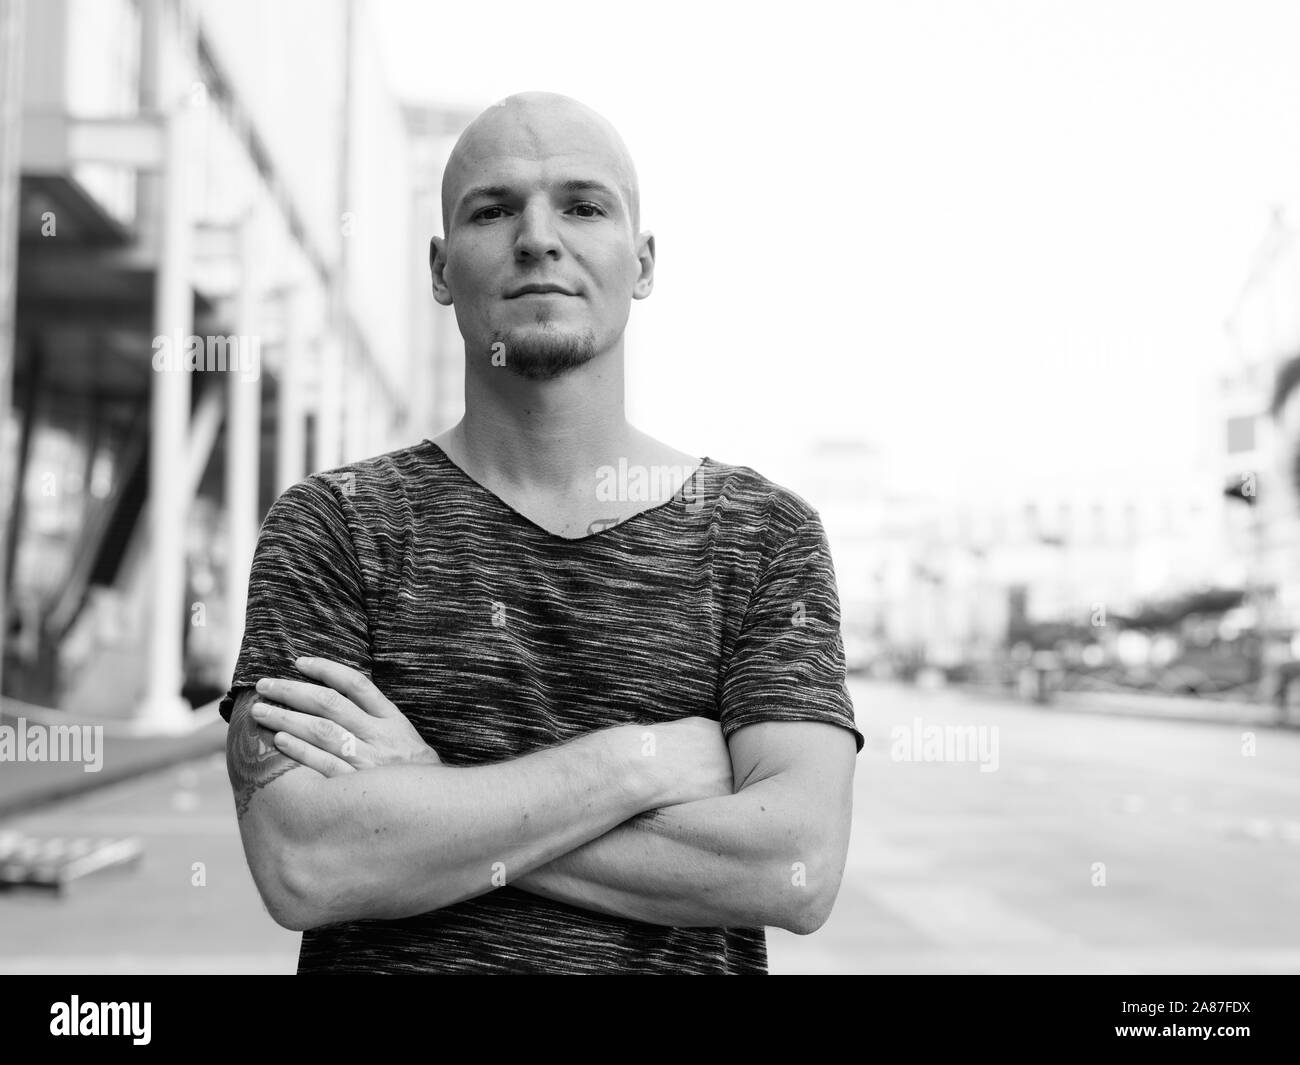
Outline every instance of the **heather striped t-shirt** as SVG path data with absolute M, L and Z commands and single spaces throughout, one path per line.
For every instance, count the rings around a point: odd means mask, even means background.
M 228 721 L 238 691 L 264 676 L 301 679 L 292 663 L 300 654 L 340 661 L 369 675 L 448 765 L 466 766 L 509 760 L 608 726 L 703 716 L 718 720 L 725 736 L 759 721 L 826 721 L 849 729 L 862 749 L 846 684 L 837 589 L 824 529 L 814 508 L 751 469 L 706 459 L 674 495 L 615 525 L 572 540 L 544 530 L 471 478 L 434 443 L 427 441 L 307 478 L 282 493 L 264 519 L 252 567 L 244 639 L 221 715 Z M 407 919 L 349 921 L 304 932 L 298 972 L 762 974 L 768 970 L 763 928 L 671 927 L 618 918 L 539 897 L 508 884 L 477 897 Z

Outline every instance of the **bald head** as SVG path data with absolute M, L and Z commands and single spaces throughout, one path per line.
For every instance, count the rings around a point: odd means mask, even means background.
M 546 92 L 526 92 L 507 97 L 480 113 L 462 133 L 450 155 L 444 172 L 441 194 L 444 234 L 450 236 L 452 227 L 460 221 L 458 212 L 470 192 L 486 183 L 493 185 L 513 166 L 540 164 L 556 168 L 557 174 L 569 167 L 571 180 L 608 180 L 621 199 L 634 235 L 639 229 L 639 184 L 629 151 L 613 125 L 593 109 L 570 97 Z

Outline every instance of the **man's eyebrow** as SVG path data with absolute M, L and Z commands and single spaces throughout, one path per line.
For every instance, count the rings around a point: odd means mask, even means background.
M 619 194 L 612 188 L 603 182 L 591 179 L 573 179 L 562 182 L 559 187 L 564 192 L 595 192 L 616 200 L 619 198 Z
M 511 195 L 512 190 L 508 186 L 502 185 L 480 185 L 469 189 L 460 198 L 461 205 L 477 198 L 505 198 Z
M 568 193 L 594 193 L 602 195 L 616 202 L 621 200 L 619 193 L 606 183 L 593 179 L 574 178 L 560 182 L 557 187 L 560 191 Z M 516 193 L 513 189 L 506 185 L 479 185 L 468 189 L 460 198 L 461 208 L 475 199 L 507 199 Z

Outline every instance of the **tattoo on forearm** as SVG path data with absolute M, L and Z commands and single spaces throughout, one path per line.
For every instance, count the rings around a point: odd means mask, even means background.
M 630 819 L 631 827 L 644 830 L 653 830 L 665 823 L 667 819 L 662 810 L 654 809 L 639 813 Z
M 227 742 L 227 767 L 235 799 L 237 819 L 242 820 L 255 792 L 300 765 L 281 753 L 274 745 L 274 733 L 258 724 L 249 712 L 249 707 L 257 698 L 256 693 L 249 691 L 241 694 L 231 715 L 230 730 Z

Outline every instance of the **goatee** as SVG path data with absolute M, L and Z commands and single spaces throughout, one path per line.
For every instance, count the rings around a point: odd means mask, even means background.
M 510 330 L 494 332 L 490 351 L 501 355 L 506 368 L 517 375 L 532 380 L 550 380 L 571 371 L 589 362 L 596 354 L 595 337 L 591 330 L 576 333 L 548 330 Z

